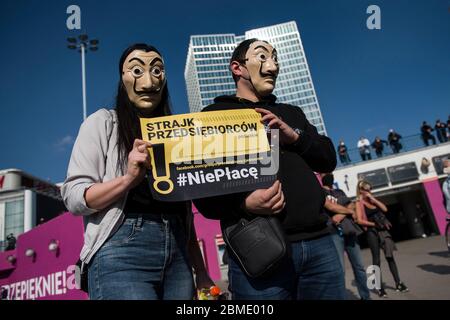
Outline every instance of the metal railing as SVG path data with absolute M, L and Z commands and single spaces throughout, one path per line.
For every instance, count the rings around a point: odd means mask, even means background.
M 399 141 L 402 146 L 402 148 L 398 154 L 401 154 L 405 152 L 415 150 L 426 147 L 426 145 L 422 138 L 422 134 L 416 134 L 403 137 Z M 354 148 L 346 150 L 350 159 L 350 162 L 345 164 L 340 161 L 339 154 L 337 154 L 338 168 L 363 162 L 360 152 L 358 148 Z M 370 150 L 371 160 L 378 159 L 395 154 L 388 142 L 388 145 L 384 144 L 384 148 L 381 157 L 378 157 L 375 152 L 375 150 L 371 145 Z M 442 144 L 437 138 L 436 140 L 436 145 Z M 433 145 L 432 141 L 428 139 L 429 145 Z M 373 141 L 372 141 L 369 140 L 372 145 Z M 364 160 L 369 162 L 370 160 Z

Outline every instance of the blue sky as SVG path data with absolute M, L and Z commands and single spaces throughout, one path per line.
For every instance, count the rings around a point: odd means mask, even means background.
M 336 142 L 342 137 L 349 147 L 354 147 L 359 137 L 364 135 L 371 139 L 376 135 L 386 136 L 390 127 L 405 135 L 416 134 L 423 119 L 433 123 L 437 119 L 446 120 L 450 112 L 450 0 L 408 1 L 404 0 L 386 1 L 375 0 L 257 1 L 72 1 L 2 0 L 0 6 L 0 36 L 1 40 L 0 61 L 3 75 L 0 79 L 0 169 L 19 168 L 33 175 L 56 182 L 62 181 L 65 176 L 72 146 L 82 120 L 81 77 L 80 55 L 66 48 L 66 38 L 80 33 L 66 29 L 66 7 L 72 4 L 80 5 L 82 14 L 82 27 L 90 36 L 100 38 L 100 51 L 87 55 L 88 114 L 102 107 L 112 107 L 118 80 L 118 60 L 124 48 L 135 42 L 148 42 L 159 48 L 165 59 L 173 105 L 176 113 L 189 112 L 183 74 L 190 35 L 221 33 L 243 34 L 246 30 L 294 20 L 298 25 L 329 136 Z M 376 3 L 381 9 L 381 30 L 367 30 L 366 25 L 366 7 Z

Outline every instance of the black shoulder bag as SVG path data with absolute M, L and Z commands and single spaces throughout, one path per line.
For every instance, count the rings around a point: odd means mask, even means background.
M 268 274 L 276 268 L 288 252 L 289 247 L 280 223 L 277 218 L 270 216 L 259 216 L 250 220 L 242 218 L 236 223 L 223 229 L 223 235 L 229 251 L 235 258 L 239 265 L 248 276 L 254 278 L 263 276 Z

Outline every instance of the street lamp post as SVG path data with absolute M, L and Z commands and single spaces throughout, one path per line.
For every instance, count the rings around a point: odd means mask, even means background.
M 81 54 L 82 81 L 82 88 L 83 110 L 83 121 L 86 119 L 87 115 L 86 88 L 86 79 L 85 62 L 85 58 L 86 50 L 89 49 L 92 51 L 98 51 L 98 46 L 99 40 L 95 39 L 88 41 L 88 35 L 82 34 L 77 38 L 73 37 L 67 38 L 68 44 L 68 48 L 72 50 L 78 49 Z

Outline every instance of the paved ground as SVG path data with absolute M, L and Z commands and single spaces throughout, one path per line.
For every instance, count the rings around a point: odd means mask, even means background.
M 409 287 L 410 291 L 406 293 L 399 293 L 395 291 L 393 279 L 383 255 L 381 266 L 384 281 L 388 297 L 382 299 L 400 300 L 437 299 L 450 300 L 450 255 L 445 244 L 444 236 L 434 236 L 424 239 L 416 239 L 397 243 L 398 251 L 394 252 L 402 281 Z M 346 285 L 349 299 L 359 299 L 354 281 L 353 271 L 349 262 L 346 257 Z M 371 255 L 369 249 L 364 249 L 362 252 L 364 264 L 367 266 L 371 264 Z M 226 292 L 228 283 L 225 281 L 217 283 Z M 372 299 L 377 300 L 381 299 L 376 294 L 372 294 Z
M 389 299 L 399 300 L 436 299 L 450 300 L 450 255 L 446 247 L 444 237 L 440 236 L 435 236 L 424 239 L 417 239 L 397 243 L 398 251 L 394 252 L 401 279 L 411 290 L 407 293 L 401 293 L 395 292 L 393 278 L 390 272 L 386 261 L 382 255 L 381 267 L 384 281 Z M 354 284 L 350 262 L 346 259 L 346 286 L 350 299 L 358 299 L 357 290 Z M 367 267 L 371 263 L 371 255 L 369 249 L 362 250 L 363 260 Z M 374 300 L 380 299 L 377 295 L 371 294 Z

